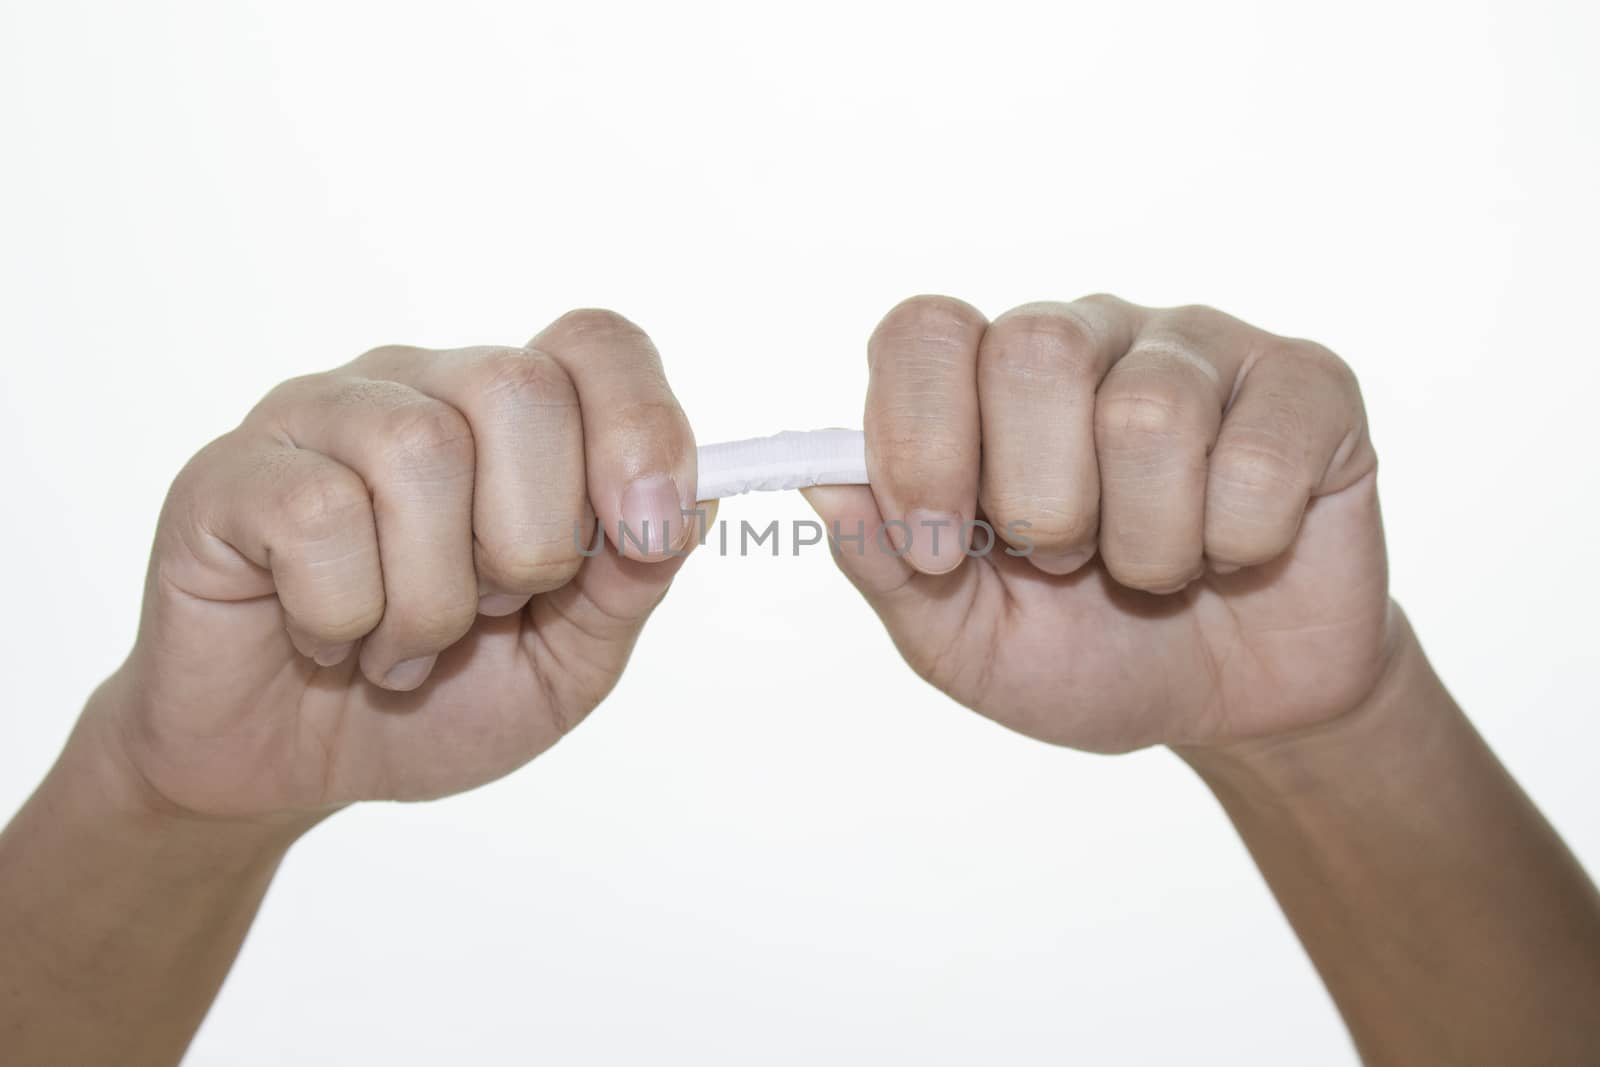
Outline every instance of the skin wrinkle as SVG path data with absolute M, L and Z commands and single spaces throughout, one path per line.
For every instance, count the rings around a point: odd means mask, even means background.
M 1165 742 L 1199 773 L 1239 832 L 1328 987 L 1364 1060 L 1409 1064 L 1451 1063 L 1581 1063 L 1600 1040 L 1600 896 L 1449 698 L 1389 594 L 1372 453 L 1354 375 L 1320 346 L 1277 338 L 1206 307 L 1145 308 L 1103 295 L 1009 311 L 993 323 L 954 298 L 917 297 L 892 309 L 868 345 L 872 484 L 807 492 L 822 519 L 881 521 L 893 500 L 929 510 L 996 504 L 1094 540 L 1074 574 L 1052 576 L 1038 556 L 905 560 L 829 547 L 920 675 L 993 720 L 1050 743 L 1110 754 Z M 538 336 L 547 359 L 504 348 L 374 351 L 362 365 L 289 381 L 184 469 L 161 516 L 135 650 L 95 696 L 57 766 L 0 839 L 0 942 L 50 946 L 53 970 L 0 954 L 0 1027 L 17 1062 L 176 1063 L 215 994 L 285 849 L 332 799 L 424 800 L 505 775 L 570 731 L 611 691 L 646 618 L 668 589 L 678 564 L 588 557 L 561 588 L 535 595 L 514 618 L 472 616 L 495 544 L 584 521 L 611 528 L 629 479 L 644 468 L 694 485 L 694 440 L 646 334 L 614 312 L 571 312 Z M 351 602 L 381 608 L 336 668 L 315 669 L 298 650 L 317 642 L 287 617 L 286 600 L 322 635 Z M 429 671 L 386 689 L 394 657 L 373 650 L 394 619 Z M 1263 562 L 1223 575 L 1204 571 L 1207 550 L 1255 546 Z M 547 486 L 524 460 L 569 464 Z M 443 476 L 464 465 L 465 492 L 449 493 Z M 1047 386 L 1034 372 L 1058 361 L 1066 369 Z M 94 758 L 103 742 L 127 765 Z M 451 522 L 410 526 L 408 513 Z M 333 458 L 350 452 L 365 475 Z M 298 441 L 270 428 L 281 416 Z
M 885 436 L 881 434 L 877 438 L 884 442 L 886 462 L 925 465 L 935 469 L 964 463 L 968 457 L 966 447 L 952 439 L 942 438 L 929 439 L 912 436 Z
M 929 682 L 942 689 L 953 687 L 961 674 L 959 665 L 952 671 L 948 665 L 959 653 L 959 644 L 965 637 L 960 626 L 948 626 L 946 635 L 939 648 L 932 651 L 931 657 L 924 660 L 917 671 Z M 955 617 L 964 621 L 971 617 L 972 607 L 979 595 L 982 582 L 967 581 L 965 603 Z
M 552 709 L 551 719 L 555 726 L 558 741 L 572 731 L 578 723 L 578 717 L 565 712 L 566 703 L 555 693 L 551 678 L 555 675 L 570 676 L 560 656 L 535 626 L 528 626 L 529 641 L 524 644 L 519 638 L 519 647 L 548 707 Z M 540 662 L 540 650 L 555 664 L 556 672 L 547 672 Z M 581 695 L 578 703 L 586 703 Z
M 1047 540 L 1053 543 L 1059 541 L 1074 541 L 1086 537 L 1092 530 L 1076 528 L 1075 522 L 1078 516 L 1076 511 L 1064 502 L 1042 497 L 1030 497 L 1020 503 L 998 501 L 984 511 L 1001 516 L 1028 516 L 1030 525 L 1026 532 L 1034 541 Z M 993 521 L 997 536 L 1003 536 L 1007 520 Z
M 907 373 L 909 380 L 914 382 L 923 377 L 964 377 L 968 361 L 964 354 L 964 345 L 957 339 L 946 338 L 931 343 L 926 339 L 913 339 L 909 343 L 928 346 L 912 356 L 897 355 L 895 365 L 899 371 Z M 898 344 L 906 342 L 901 338 L 891 338 Z
M 525 529 L 541 531 L 534 535 L 520 534 L 513 539 L 523 549 L 560 549 L 548 555 L 536 555 L 513 567 L 498 558 L 502 550 L 491 549 L 475 532 L 473 536 L 474 553 L 484 560 L 494 560 L 497 570 L 517 570 L 541 574 L 548 572 L 556 579 L 556 588 L 574 575 L 582 560 L 575 547 L 572 532 L 568 529 L 564 536 L 554 532 L 546 533 L 542 531 L 553 528 L 551 523 L 530 524 Z
M 1239 639 L 1241 631 L 1238 617 L 1226 599 L 1222 598 L 1223 606 L 1232 618 L 1232 628 L 1223 632 L 1232 634 L 1233 640 L 1228 643 L 1225 652 L 1219 655 L 1213 643 L 1197 632 L 1197 646 L 1201 649 L 1213 692 L 1218 695 L 1212 706 L 1212 723 L 1209 731 L 1202 731 L 1200 737 L 1189 739 L 1195 741 L 1208 737 L 1228 736 L 1232 731 L 1232 719 L 1225 696 L 1226 666 L 1238 651 L 1248 652 Z M 1199 718 L 1202 722 L 1208 717 L 1202 714 Z
M 581 677 L 612 678 L 598 686 L 584 684 L 579 688 L 576 700 L 569 703 L 558 701 L 551 705 L 553 715 L 561 716 L 558 723 L 562 737 L 604 699 L 614 685 L 615 665 L 594 660 L 583 654 L 580 642 L 574 654 L 585 670 L 573 670 L 566 655 L 558 651 L 556 645 L 536 624 L 532 628 L 535 640 L 558 669 L 554 672 L 539 672 L 540 686 L 555 694 L 555 678 L 559 677 L 574 681 Z M 602 638 L 593 636 L 579 624 L 575 618 L 553 599 L 548 605 L 569 627 L 583 635 L 598 647 L 621 647 L 620 659 L 627 660 L 633 644 L 632 636 Z M 568 712 L 569 707 L 582 708 L 581 712 Z M 534 666 L 539 667 L 535 657 Z
M 203 551 L 191 542 L 187 545 L 197 558 L 205 552 L 214 551 L 227 557 L 231 557 L 230 561 L 242 569 L 249 568 L 258 572 L 265 581 L 270 580 L 271 549 L 266 547 L 267 565 L 259 567 L 249 561 L 234 548 L 202 524 L 202 520 L 195 516 L 191 502 L 189 514 L 180 525 L 179 537 L 187 541 L 189 529 L 198 533 L 206 540 L 206 547 Z M 196 594 L 191 594 L 172 573 L 172 567 L 166 560 L 154 570 L 156 578 L 176 592 L 202 599 Z M 275 595 L 269 585 L 264 593 L 242 594 L 241 599 L 254 599 Z
M 1303 500 L 1310 498 L 1313 485 L 1309 477 L 1295 477 L 1295 473 L 1304 469 L 1286 461 L 1280 449 L 1229 441 L 1226 455 L 1230 459 L 1256 459 L 1263 461 L 1253 466 L 1245 466 L 1254 473 L 1269 473 L 1274 476 L 1266 480 L 1243 481 L 1233 476 L 1238 472 L 1237 462 L 1221 466 L 1221 470 L 1230 477 L 1224 479 L 1222 496 L 1227 499 L 1246 497 L 1258 497 L 1277 492 L 1292 499 Z M 1214 451 L 1212 468 L 1214 484 L 1218 457 Z M 1210 499 L 1215 500 L 1218 494 L 1213 492 Z
M 1013 603 L 1011 592 L 1003 580 L 985 582 L 971 581 L 972 593 L 962 614 L 964 619 L 974 614 L 973 607 L 987 588 L 994 590 L 1000 601 L 999 608 L 986 613 L 994 619 L 983 639 L 989 654 L 977 658 L 977 675 L 972 684 L 972 691 L 983 692 L 991 689 L 994 683 L 994 667 L 1001 655 L 1004 631 L 1004 624 L 1011 614 Z
M 604 634 L 580 624 L 573 615 L 562 606 L 560 598 L 553 598 L 548 602 L 549 606 L 574 628 L 599 646 L 616 640 L 616 633 L 624 633 L 633 628 L 636 623 L 634 619 L 610 611 L 600 604 L 579 585 L 572 587 L 572 595 L 590 608 L 593 613 L 613 626 L 616 632 L 612 634 Z
M 348 699 L 335 702 L 331 731 L 312 730 L 316 743 L 321 747 L 323 772 L 320 784 L 320 806 L 326 807 L 332 803 L 336 769 L 339 765 L 339 749 L 348 707 Z M 315 690 L 308 686 L 303 690 L 299 705 L 299 713 L 295 716 L 293 730 L 294 743 L 298 743 L 300 733 L 311 717 L 306 705 Z M 345 670 L 341 666 L 320 669 Z
M 1220 377 L 1216 367 L 1195 352 L 1188 341 L 1181 337 L 1158 334 L 1143 335 L 1128 355 L 1156 359 L 1196 371 L 1212 386 L 1220 388 Z
M 1366 425 L 1362 425 L 1351 429 L 1341 441 L 1318 483 L 1319 495 L 1326 495 L 1338 492 L 1349 486 L 1329 483 L 1334 483 L 1334 474 L 1352 460 L 1355 452 L 1366 436 Z M 1359 475 L 1363 475 L 1367 472 L 1363 471 Z
M 1243 521 L 1251 496 L 1214 494 L 1210 476 L 1214 458 L 1227 462 L 1224 451 L 1210 452 L 1211 445 L 1251 448 L 1251 437 L 1229 438 L 1223 409 L 1231 404 L 1236 415 L 1263 348 L 1256 331 L 1207 309 L 1194 307 L 1165 312 L 1137 309 L 1117 301 L 1098 299 L 1061 311 L 1033 305 L 1001 315 L 976 342 L 980 389 L 998 373 L 1045 365 L 1053 337 L 1125 337 L 1135 364 L 1115 362 L 1097 397 L 1086 392 L 1083 401 L 1095 404 L 1095 443 L 1100 456 L 1101 509 L 1130 508 L 1119 524 L 1089 519 L 1073 519 L 1073 525 L 1097 536 L 1099 552 L 1120 578 L 1146 579 L 1155 590 L 1180 589 L 1204 578 L 1207 540 L 1220 522 L 1224 532 Z M 919 421 L 950 427 L 952 411 L 965 411 L 966 400 L 943 384 L 899 372 L 922 357 L 897 352 L 894 362 L 874 358 L 868 417 L 888 411 L 914 425 Z M 1030 467 L 1025 462 L 992 469 L 987 445 L 981 450 L 978 495 L 988 515 L 1017 513 L 1047 528 L 1079 514 L 1082 503 L 1018 480 Z M 1037 389 L 1009 407 L 1010 421 L 995 421 L 980 411 L 979 433 L 1036 442 L 1043 436 L 1029 421 L 1061 418 L 1061 408 L 1039 399 Z M 878 489 L 890 499 L 916 499 L 922 491 L 912 487 L 940 467 L 889 464 L 880 473 L 889 477 Z M 1158 520 L 1163 511 L 1172 514 L 1174 485 L 1183 485 L 1184 533 L 1177 539 Z M 1247 487 L 1261 497 L 1275 499 L 1286 485 L 1275 482 Z M 963 363 L 966 357 L 941 345 L 935 358 L 944 364 Z M 889 352 L 887 327 L 874 336 L 874 356 Z M 919 582 L 913 576 L 896 599 L 914 602 Z M 1290 405 L 1288 427 L 1304 426 L 1303 408 Z M 888 322 L 909 321 L 902 306 L 890 314 Z M 1083 447 L 1068 435 L 1061 435 L 1059 448 Z M 1285 379 L 1274 388 L 1303 389 L 1307 386 Z M 1003 475 L 1011 489 L 1000 492 L 994 479 Z M 1155 563 L 1140 557 L 1151 552 L 1166 554 Z M 1004 339 L 1008 324 L 1016 329 L 1013 341 Z M 1298 440 L 1296 451 L 1311 447 L 1309 440 Z M 1291 429 L 1282 431 L 1303 439 L 1308 435 Z M 1264 410 L 1257 392 L 1253 410 Z M 1213 678 L 1203 688 L 1215 690 Z
M 536 427 L 549 420 L 540 418 L 552 412 L 578 413 L 578 398 L 565 375 L 549 354 L 526 349 L 513 349 L 488 357 L 483 362 L 491 369 L 479 371 L 486 379 L 481 387 L 482 399 L 497 419 L 526 418 Z
M 1180 405 L 1160 397 L 1131 391 L 1119 393 L 1109 398 L 1103 397 L 1097 408 L 1097 420 L 1115 434 L 1142 440 L 1148 439 L 1150 443 L 1137 446 L 1153 450 L 1150 454 L 1159 455 L 1167 442 L 1190 435 L 1189 428 L 1183 424 L 1186 413 Z M 1102 414 L 1108 407 L 1112 407 L 1118 418 Z

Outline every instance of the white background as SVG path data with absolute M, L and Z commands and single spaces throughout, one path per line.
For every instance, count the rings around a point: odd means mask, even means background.
M 13 810 L 47 768 L 84 697 L 129 648 L 152 525 L 171 474 L 279 379 L 337 364 L 378 343 L 520 342 L 569 306 L 611 305 L 651 330 L 701 441 L 860 421 L 866 334 L 887 307 L 915 291 L 949 291 L 993 315 L 1018 302 L 1108 290 L 1145 303 L 1205 302 L 1339 350 L 1362 376 L 1380 449 L 1396 589 L 1445 677 L 1500 753 L 1590 868 L 1600 867 L 1596 422 L 1600 140 L 1599 15 L 1592 3 L 560 4 L 81 3 L 0 1 L 0 454 L 6 459 L 0 809 Z M 1325 994 L 1209 794 L 1166 752 L 1095 758 L 1024 741 L 956 707 L 915 680 L 825 555 L 815 549 L 798 559 L 693 559 L 609 702 L 571 738 L 518 774 L 465 796 L 423 806 L 368 806 L 342 814 L 295 848 L 190 1059 L 194 1064 L 1053 1063 L 1350 1064 L 1353 1057 Z M 727 504 L 732 520 L 806 515 L 792 493 Z

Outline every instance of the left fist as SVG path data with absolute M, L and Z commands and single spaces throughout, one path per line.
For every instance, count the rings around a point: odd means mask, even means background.
M 1109 296 L 1019 306 L 990 323 L 974 307 L 949 297 L 907 299 L 888 313 L 871 337 L 865 425 L 871 487 L 826 487 L 806 491 L 821 517 L 846 533 L 888 525 L 887 538 L 835 543 L 835 557 L 888 627 L 898 647 L 918 673 L 962 703 L 1032 737 L 1096 751 L 1123 751 L 1155 743 L 1206 744 L 1303 728 L 1353 710 L 1374 687 L 1394 642 L 1373 452 L 1359 389 L 1350 368 L 1319 344 L 1269 334 L 1210 308 L 1147 309 Z M 881 546 L 899 540 L 900 555 Z

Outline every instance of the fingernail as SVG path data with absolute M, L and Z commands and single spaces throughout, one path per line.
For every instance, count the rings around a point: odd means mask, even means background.
M 338 664 L 344 660 L 353 647 L 353 641 L 318 649 L 312 658 L 319 666 L 330 667 Z
M 384 687 L 392 690 L 405 691 L 416 688 L 424 681 L 436 660 L 436 654 L 402 661 L 393 667 L 384 677 Z
M 662 473 L 636 479 L 626 487 L 621 499 L 621 529 L 614 531 L 618 550 L 634 556 L 662 554 L 680 538 L 686 521 L 681 514 L 682 505 L 678 488 L 672 475 Z
M 927 574 L 942 574 L 954 569 L 964 558 L 960 518 L 954 514 L 915 508 L 906 515 L 909 546 L 906 559 L 917 569 Z
M 1224 576 L 1232 574 L 1241 569 L 1239 565 L 1230 563 L 1223 563 L 1212 561 L 1210 567 L 1213 573 L 1219 576 Z
M 487 616 L 503 616 L 511 614 L 519 610 L 527 603 L 528 597 L 515 594 L 488 594 L 480 597 L 478 613 Z

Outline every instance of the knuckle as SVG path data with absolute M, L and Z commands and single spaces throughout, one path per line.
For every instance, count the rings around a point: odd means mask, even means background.
M 523 541 L 493 546 L 481 546 L 481 566 L 496 583 L 518 593 L 546 592 L 564 586 L 575 577 L 583 562 L 570 530 L 564 530 L 561 537 L 543 543 Z
M 1116 295 L 1104 291 L 1087 294 L 1082 296 L 1071 302 L 1076 305 L 1095 306 L 1116 309 L 1130 308 L 1135 306 L 1128 301 Z
M 1325 345 L 1308 339 L 1292 338 L 1284 342 L 1275 353 L 1277 357 L 1299 365 L 1312 379 L 1320 379 L 1324 388 L 1331 386 L 1336 391 L 1342 391 L 1359 399 L 1360 391 L 1356 374 L 1347 362 Z
M 1281 524 L 1269 524 L 1231 520 L 1224 521 L 1220 518 L 1208 521 L 1205 550 L 1208 558 L 1215 562 L 1246 566 L 1252 566 L 1270 561 L 1280 555 L 1294 534 L 1293 526 L 1283 528 Z
M 981 352 L 984 369 L 1023 379 L 1066 377 L 1091 382 L 1098 380 L 1100 369 L 1099 345 L 1094 329 L 1065 305 L 1038 303 L 1020 306 L 1001 315 L 986 331 Z
M 1222 340 L 1191 330 L 1164 326 L 1150 329 L 1139 340 L 1120 369 L 1134 380 L 1155 380 L 1175 391 L 1203 393 L 1209 396 L 1218 392 L 1221 386 L 1215 350 Z
M 368 349 L 348 364 L 348 368 L 364 368 L 372 364 L 383 364 L 398 358 L 413 356 L 425 350 L 411 345 L 391 343 L 381 345 Z
M 985 495 L 983 503 L 984 512 L 996 530 L 1004 530 L 1023 523 L 1029 539 L 1040 551 L 1057 551 L 1092 544 L 1098 529 L 1098 515 L 1094 509 L 1069 500 L 999 494 Z
M 1301 499 L 1310 492 L 1311 486 L 1303 465 L 1280 450 L 1259 445 L 1233 442 L 1218 445 L 1211 455 L 1210 479 L 1214 491 L 1227 496 L 1279 497 Z
M 305 611 L 309 618 L 295 620 L 298 627 L 319 638 L 332 641 L 347 641 L 363 637 L 377 627 L 383 615 L 383 603 L 381 597 L 363 598 L 321 605 Z
M 1097 436 L 1102 440 L 1119 437 L 1155 438 L 1162 439 L 1176 437 L 1188 429 L 1191 419 L 1178 391 L 1170 386 L 1157 386 L 1152 382 L 1135 389 L 1122 389 L 1103 394 L 1097 401 L 1095 415 Z
M 464 416 L 448 404 L 438 401 L 429 400 L 398 406 L 388 415 L 383 437 L 390 455 L 407 466 L 420 464 L 455 466 L 472 461 L 473 447 L 471 428 Z
M 555 361 L 542 353 L 520 348 L 494 348 L 477 357 L 473 367 L 472 393 L 492 405 L 521 412 L 540 407 L 575 407 L 577 403 L 576 391 L 570 379 Z
M 170 485 L 168 495 L 169 500 L 200 491 L 206 482 L 205 472 L 226 464 L 228 455 L 237 455 L 243 450 L 241 428 L 235 428 L 209 441 L 187 460 Z
M 632 400 L 618 408 L 612 415 L 611 431 L 624 437 L 649 440 L 689 435 L 687 421 L 677 403 L 668 397 L 645 397 Z
M 1142 558 L 1117 551 L 1114 544 L 1102 545 L 1101 554 L 1107 569 L 1118 584 L 1130 588 L 1153 593 L 1169 592 L 1180 588 L 1197 575 L 1200 566 L 1201 554 L 1197 548 L 1190 558 Z
M 384 377 L 340 369 L 284 383 L 291 388 L 303 383 L 292 395 L 295 400 L 301 399 L 321 410 L 337 413 L 337 416 L 353 416 L 383 411 L 418 395 L 408 387 Z
M 287 490 L 280 504 L 281 519 L 291 535 L 311 539 L 323 537 L 366 515 L 370 503 L 365 485 L 354 473 L 343 469 L 330 467 L 299 479 Z
M 246 423 L 260 416 L 271 418 L 273 413 L 295 405 L 308 395 L 334 381 L 336 376 L 329 371 L 296 376 L 280 382 L 268 391 L 256 404 L 246 416 Z
M 1181 333 L 1191 332 L 1200 334 L 1209 333 L 1222 323 L 1230 321 L 1230 317 L 1212 306 L 1201 304 L 1185 304 L 1166 309 L 1160 316 L 1163 323 L 1169 328 Z
M 1219 358 L 1248 342 L 1246 338 L 1260 336 L 1261 332 L 1213 308 L 1202 305 L 1185 305 L 1160 311 L 1144 330 L 1135 348 L 1144 350 L 1161 365 L 1201 373 L 1214 387 L 1217 383 L 1217 365 Z
M 1284 358 L 1301 361 L 1307 364 L 1329 369 L 1344 366 L 1343 360 L 1326 346 L 1313 340 L 1302 338 L 1286 338 L 1277 347 L 1276 353 Z
M 874 331 L 873 342 L 895 341 L 933 344 L 963 341 L 982 329 L 986 321 L 982 313 L 965 301 L 942 295 L 925 294 L 910 297 L 893 307 L 883 318 Z M 878 343 L 869 344 L 869 353 L 879 347 Z
M 641 338 L 645 336 L 644 331 L 630 320 L 613 310 L 600 308 L 581 308 L 568 311 L 552 323 L 551 330 L 577 341 L 605 342 L 622 338 Z

